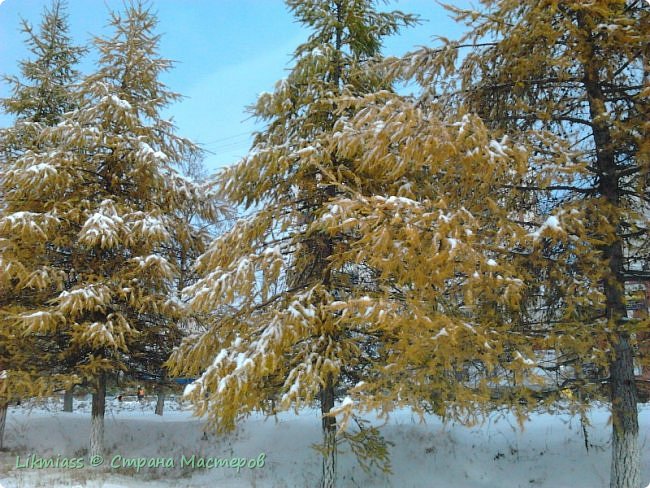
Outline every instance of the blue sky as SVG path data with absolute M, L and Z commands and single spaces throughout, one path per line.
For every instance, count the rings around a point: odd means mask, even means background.
M 245 111 L 262 91 L 272 91 L 275 82 L 285 76 L 295 47 L 306 39 L 308 31 L 296 23 L 281 0 L 151 0 L 151 4 L 159 19 L 158 32 L 163 34 L 160 47 L 160 55 L 176 62 L 174 69 L 163 76 L 163 80 L 169 88 L 187 97 L 169 108 L 164 115 L 175 120 L 179 134 L 201 144 L 208 152 L 205 162 L 209 172 L 237 161 L 249 149 L 252 131 L 261 128 Z M 419 45 L 430 45 L 434 34 L 455 38 L 463 31 L 434 0 L 403 0 L 390 2 L 386 8 L 419 14 L 425 22 L 415 28 L 405 29 L 401 35 L 386 40 L 384 54 L 400 55 Z M 0 75 L 18 74 L 18 61 L 30 56 L 24 45 L 25 36 L 20 32 L 20 17 L 35 25 L 39 24 L 43 8 L 50 5 L 50 0 L 0 0 Z M 110 9 L 121 10 L 122 0 L 66 0 L 71 35 L 76 44 L 85 45 L 96 35 L 104 35 Z M 84 73 L 92 72 L 94 55 L 92 52 L 79 68 Z M 0 83 L 0 97 L 9 96 L 8 86 Z M 0 127 L 12 123 L 8 117 L 0 113 Z M 467 1 L 456 1 L 457 6 L 469 6 Z

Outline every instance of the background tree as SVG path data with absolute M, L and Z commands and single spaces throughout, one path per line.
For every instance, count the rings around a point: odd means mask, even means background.
M 208 244 L 219 232 L 225 221 L 232 217 L 231 211 L 217 199 L 212 190 L 212 183 L 208 177 L 200 154 L 178 162 L 177 167 L 181 175 L 197 185 L 204 196 L 209 199 L 218 211 L 219 221 L 206 219 L 206 214 L 194 201 L 188 200 L 186 205 L 176 208 L 170 220 L 173 224 L 171 233 L 172 241 L 164 249 L 168 259 L 176 264 L 177 272 L 172 286 L 175 300 L 183 303 L 182 290 L 197 281 L 199 277 L 193 266 L 197 258 L 207 250 Z M 198 313 L 186 312 L 179 323 L 174 337 L 160 336 L 153 349 L 147 345 L 148 350 L 141 351 L 141 365 L 134 370 L 143 372 L 140 381 L 155 379 L 155 387 L 157 398 L 155 413 L 159 415 L 163 414 L 166 389 L 176 383 L 169 377 L 166 362 L 174 348 L 180 344 L 181 337 L 191 334 L 202 327 L 207 318 Z
M 484 1 L 482 11 L 448 8 L 472 30 L 458 42 L 443 41 L 438 49 L 422 48 L 389 65 L 394 76 L 417 80 L 423 89 L 419 105 L 436 107 L 439 113 L 473 112 L 481 116 L 496 139 L 505 136 L 529 153 L 527 167 L 520 180 L 503 178 L 501 184 L 519 204 L 499 226 L 519 223 L 518 242 L 503 241 L 504 256 L 518 271 L 512 274 L 525 282 L 517 332 L 528 337 L 536 350 L 554 352 L 549 362 L 535 361 L 539 369 L 571 371 L 559 386 L 590 396 L 602 380 L 608 383 L 613 422 L 611 487 L 640 486 L 637 403 L 634 375 L 635 342 L 648 328 L 648 320 L 626 320 L 625 282 L 635 279 L 647 279 L 649 215 L 648 162 L 648 45 L 650 10 L 646 1 L 561 2 L 557 1 Z M 591 364 L 602 373 L 590 378 L 586 367 Z M 394 145 L 409 144 L 409 138 L 392 139 Z M 456 183 L 454 191 L 463 191 Z
M 34 151 L 42 150 L 44 145 L 39 136 L 45 127 L 56 125 L 65 113 L 75 108 L 74 84 L 78 78 L 78 73 L 74 68 L 84 50 L 73 46 L 69 38 L 64 2 L 54 1 L 49 9 L 45 9 L 39 31 L 35 32 L 32 26 L 26 21 L 22 21 L 22 30 L 27 36 L 26 43 L 34 58 L 20 62 L 21 77 L 6 77 L 12 88 L 12 96 L 1 101 L 2 110 L 16 118 L 12 127 L 0 129 L 0 167 L 4 173 L 20 157 Z M 23 337 L 10 325 L 9 318 L 15 309 L 28 304 L 36 299 L 35 275 L 21 281 L 16 279 L 14 270 L 1 266 L 0 276 L 0 355 L 3 359 L 0 365 L 0 370 L 4 371 L 0 396 L 0 446 L 6 413 L 7 401 L 13 398 L 28 397 L 49 392 L 42 380 L 63 371 L 53 355 L 57 345 L 46 345 L 38 335 Z M 3 190 L 0 194 L 0 216 L 16 205 L 22 205 L 25 210 L 32 210 L 42 204 L 35 198 L 19 203 L 8 200 Z M 0 249 L 6 245 L 6 240 L 0 238 Z
M 174 371 L 188 375 L 202 374 L 190 396 L 200 414 L 209 413 L 209 417 L 220 429 L 232 428 L 238 415 L 263 407 L 271 394 L 277 409 L 298 408 L 318 399 L 323 417 L 324 448 L 322 486 L 333 486 L 335 477 L 336 441 L 336 419 L 330 414 L 342 379 L 359 364 L 373 359 L 360 353 L 360 348 L 370 337 L 347 329 L 333 305 L 345 292 L 346 269 L 333 270 L 327 263 L 336 250 L 336 238 L 321 232 L 312 232 L 310 226 L 337 191 L 334 186 L 319 185 L 320 166 L 345 173 L 345 163 L 314 143 L 321 134 L 332 131 L 336 117 L 335 98 L 343 94 L 355 95 L 389 87 L 377 73 L 366 71 L 363 66 L 379 55 L 383 37 L 416 20 L 399 12 L 378 12 L 373 1 L 323 0 L 302 2 L 290 0 L 286 3 L 299 21 L 314 31 L 306 42 L 296 49 L 294 66 L 286 79 L 278 82 L 274 92 L 261 95 L 252 113 L 269 125 L 255 137 L 253 148 L 245 160 L 219 175 L 221 194 L 234 205 L 242 205 L 251 210 L 250 215 L 237 222 L 231 230 L 215 241 L 197 263 L 203 278 L 186 290 L 194 309 L 227 311 L 205 333 L 185 341 L 173 357 Z
M 3 130 L 3 149 L 7 150 L 9 140 L 17 145 L 16 150 L 27 150 L 20 143 L 26 142 L 19 138 L 18 122 L 24 122 L 25 126 L 30 122 L 52 126 L 59 122 L 63 114 L 75 108 L 76 102 L 73 92 L 75 83 L 80 75 L 75 67 L 85 50 L 72 44 L 68 34 L 69 29 L 65 12 L 66 2 L 55 0 L 50 7 L 44 10 L 39 32 L 35 33 L 32 26 L 26 21 L 22 20 L 22 30 L 27 36 L 26 44 L 34 56 L 34 60 L 25 60 L 20 63 L 21 77 L 12 76 L 4 78 L 12 87 L 12 97 L 2 100 L 3 111 L 16 117 L 16 127 Z M 12 134 L 15 139 L 8 139 Z
M 42 130 L 41 137 L 47 150 L 33 150 L 12 161 L 2 179 L 2 189 L 8 204 L 0 225 L 5 243 L 1 253 L 6 269 L 15 271 L 7 278 L 26 282 L 32 274 L 38 294 L 29 304 L 21 304 L 12 310 L 13 326 L 24 335 L 38 333 L 46 342 L 65 335 L 64 348 L 56 354 L 59 361 L 74 361 L 67 374 L 86 379 L 94 388 L 91 418 L 90 455 L 99 454 L 103 448 L 103 420 L 107 379 L 118 370 L 128 373 L 139 352 L 175 336 L 182 308 L 174 298 L 177 267 L 167 256 L 165 246 L 172 246 L 172 232 L 179 230 L 175 210 L 193 205 L 205 219 L 216 219 L 217 209 L 197 186 L 177 174 L 172 165 L 191 156 L 197 149 L 190 142 L 175 135 L 173 125 L 159 116 L 161 109 L 178 98 L 158 80 L 160 73 L 170 68 L 170 62 L 157 56 L 158 37 L 154 32 L 156 19 L 142 4 L 130 4 L 123 15 L 112 13 L 113 37 L 94 40 L 100 55 L 98 71 L 84 79 L 79 88 L 80 108 L 65 114 L 58 125 Z M 26 208 L 24 202 L 33 200 L 38 195 L 38 206 Z

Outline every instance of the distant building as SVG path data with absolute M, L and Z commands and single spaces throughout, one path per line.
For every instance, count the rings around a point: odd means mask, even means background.
M 644 281 L 639 280 L 627 282 L 625 288 L 627 315 L 629 319 L 643 319 L 650 316 L 650 281 Z M 637 387 L 640 398 L 646 400 L 650 398 L 650 367 L 638 365 L 635 369 L 637 383 Z M 636 337 L 638 346 L 637 356 L 641 358 L 648 358 L 650 355 L 650 333 L 646 331 L 637 333 Z
M 640 319 L 648 317 L 650 313 L 650 281 L 628 281 L 625 286 L 626 302 L 627 314 L 628 318 L 633 318 Z

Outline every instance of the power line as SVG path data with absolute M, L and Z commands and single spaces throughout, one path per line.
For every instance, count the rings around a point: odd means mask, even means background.
M 204 145 L 208 145 L 222 142 L 227 141 L 238 138 L 240 138 L 243 136 L 247 136 L 247 138 L 251 135 L 250 132 L 244 132 L 242 133 L 230 136 L 223 138 L 217 139 L 210 141 L 202 143 Z

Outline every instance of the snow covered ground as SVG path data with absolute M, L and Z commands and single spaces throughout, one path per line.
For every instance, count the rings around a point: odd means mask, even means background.
M 316 411 L 303 411 L 300 415 L 286 414 L 266 419 L 253 415 L 233 434 L 226 436 L 203 435 L 203 422 L 173 400 L 167 403 L 163 418 L 153 414 L 154 402 L 141 405 L 135 401 L 108 400 L 106 419 L 106 453 L 102 466 L 92 467 L 87 456 L 90 400 L 75 401 L 75 413 L 63 413 L 58 399 L 39 405 L 24 405 L 10 409 L 5 437 L 6 449 L 0 453 L 0 486 L 7 488 L 64 486 L 83 487 L 316 487 L 320 472 L 319 454 L 309 447 L 320 440 L 320 422 Z M 585 441 L 579 419 L 563 415 L 535 415 L 521 433 L 512 417 L 493 417 L 482 426 L 467 428 L 455 424 L 443 425 L 436 417 L 429 417 L 424 425 L 408 411 L 396 412 L 382 429 L 384 437 L 395 444 L 391 449 L 393 475 L 365 474 L 358 466 L 352 454 L 346 453 L 339 457 L 339 487 L 439 487 L 470 488 L 519 487 L 607 487 L 610 466 L 609 414 L 605 408 L 595 408 L 590 415 L 592 425 L 588 429 L 589 450 L 585 450 Z M 650 483 L 650 404 L 641 405 L 642 481 Z M 214 465 L 214 457 L 227 460 L 244 458 L 245 467 L 219 467 L 199 468 L 199 458 Z M 36 469 L 40 457 L 79 467 Z M 136 468 L 141 459 L 162 464 L 156 468 Z

